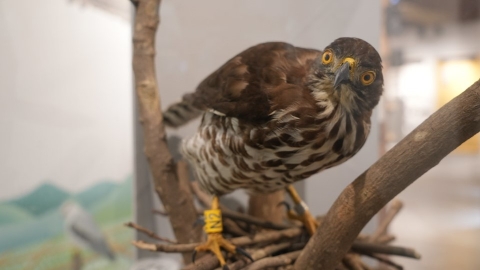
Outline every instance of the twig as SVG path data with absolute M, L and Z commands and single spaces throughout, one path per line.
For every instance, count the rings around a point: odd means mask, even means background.
M 158 235 L 152 231 L 149 230 L 143 227 L 132 222 L 129 222 L 124 224 L 125 226 L 133 228 L 136 230 L 141 232 L 154 239 L 161 241 L 167 242 L 173 244 L 177 244 L 177 242 L 176 241 L 165 238 Z
M 184 267 L 183 270 L 210 270 L 214 269 L 218 266 L 219 262 L 217 258 L 214 255 L 210 254 L 206 254 L 197 260 L 196 260 L 195 264 L 191 263 Z
M 384 235 L 380 236 L 376 242 L 376 243 L 383 244 L 387 244 L 395 240 L 397 238 L 393 235 L 385 234 L 387 235 Z
M 361 254 L 368 253 L 377 253 L 393 255 L 401 256 L 410 258 L 419 259 L 421 258 L 421 255 L 414 250 L 410 248 L 401 247 L 395 246 L 390 246 L 378 244 L 356 241 L 352 246 L 352 250 L 353 250 Z
M 270 245 L 256 251 L 251 254 L 252 258 L 256 261 L 260 259 L 264 258 L 274 253 L 278 252 L 291 246 L 291 243 L 279 243 L 281 244 L 276 244 Z M 231 270 L 238 270 L 247 265 L 251 261 L 239 260 L 227 266 Z
M 287 253 L 278 256 L 261 259 L 257 261 L 256 261 L 244 268 L 244 270 L 257 270 L 264 269 L 270 267 L 278 267 L 287 265 L 292 264 L 293 261 L 298 257 L 301 252 L 302 251 L 295 251 Z
M 136 246 L 138 248 L 151 251 L 160 251 L 168 253 L 184 253 L 193 251 L 195 247 L 199 245 L 198 243 L 192 244 L 178 244 L 174 245 L 170 244 L 159 244 L 149 243 L 142 241 L 132 241 L 132 244 Z
M 372 270 L 372 268 L 363 261 L 360 259 L 359 258 L 362 267 L 363 267 L 364 270 Z
M 270 231 L 259 234 L 254 235 L 253 237 L 245 236 L 233 238 L 230 240 L 233 245 L 240 246 L 245 246 L 254 244 L 272 242 L 277 241 L 281 239 L 288 238 L 292 238 L 297 236 L 301 234 L 302 230 L 301 228 L 291 228 L 286 230 L 278 231 Z M 193 251 L 196 246 L 200 245 L 200 243 L 178 244 L 173 245 L 169 244 L 158 244 L 148 243 L 141 241 L 134 241 L 133 244 L 140 248 L 148 250 L 155 251 L 170 253 L 179 252 L 181 253 Z
M 403 207 L 403 203 L 398 200 L 394 200 L 391 204 L 390 208 L 388 209 L 386 214 L 384 218 L 379 225 L 377 229 L 372 235 L 369 240 L 371 242 L 377 242 L 379 238 L 383 235 L 385 235 L 387 231 L 389 226 L 395 217 Z
M 224 217 L 223 222 L 223 224 L 225 231 L 233 234 L 237 236 L 249 236 L 250 234 L 242 229 L 239 225 L 232 220 L 230 219 L 225 219 Z
M 359 232 L 376 213 L 398 194 L 431 168 L 435 166 L 448 154 L 468 139 L 480 131 L 480 81 L 477 82 L 437 111 L 362 174 L 342 192 L 328 212 L 322 224 L 313 236 L 295 263 L 295 268 L 304 270 L 317 269 L 330 270 L 335 268 L 351 246 Z
M 398 270 L 403 270 L 403 266 L 397 264 L 384 256 L 374 254 L 370 253 L 364 253 L 361 255 L 364 255 L 372 258 L 378 260 L 378 261 L 388 265 Z
M 348 269 L 355 270 L 364 270 L 364 269 L 361 263 L 360 258 L 358 255 L 350 253 L 346 254 L 342 261 L 346 265 Z

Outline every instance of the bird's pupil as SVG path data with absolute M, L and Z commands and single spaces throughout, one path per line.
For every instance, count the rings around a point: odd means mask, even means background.
M 367 82 L 368 81 L 370 80 L 370 75 L 365 75 L 364 78 Z
M 330 55 L 328 54 L 325 55 L 325 60 L 328 61 L 330 60 Z

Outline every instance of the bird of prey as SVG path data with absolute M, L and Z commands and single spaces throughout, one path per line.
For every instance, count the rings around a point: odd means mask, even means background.
M 65 231 L 68 237 L 79 247 L 90 249 L 103 256 L 111 260 L 115 260 L 115 254 L 108 245 L 106 240 L 102 232 L 90 214 L 84 210 L 81 206 L 71 201 L 67 201 L 62 205 L 61 210 L 65 220 L 64 225 Z
M 323 50 L 307 49 L 280 42 L 263 43 L 247 49 L 232 58 L 202 81 L 194 92 L 184 96 L 181 102 L 172 105 L 163 113 L 166 126 L 177 127 L 198 116 L 203 116 L 197 133 L 182 143 L 181 149 L 185 157 L 194 167 L 200 186 L 213 197 L 212 209 L 204 212 L 206 223 L 204 228 L 208 235 L 207 242 L 196 248 L 197 252 L 211 250 L 219 259 L 221 265 L 226 265 L 219 248 L 235 253 L 240 251 L 221 236 L 221 214 L 218 208 L 218 196 L 240 188 L 257 193 L 266 193 L 285 188 L 296 204 L 297 214 L 289 215 L 303 221 L 307 230 L 312 235 L 318 225 L 291 184 L 326 169 L 341 164 L 356 154 L 364 144 L 370 131 L 370 120 L 373 109 L 378 103 L 383 90 L 383 80 L 381 59 L 377 51 L 366 41 L 356 38 L 338 38 Z

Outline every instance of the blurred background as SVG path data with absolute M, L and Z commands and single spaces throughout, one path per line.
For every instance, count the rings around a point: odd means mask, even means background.
M 159 269 L 178 269 L 179 256 L 168 256 L 135 250 L 129 242 L 141 237 L 121 224 L 132 220 L 167 237 L 173 238 L 167 218 L 152 215 L 152 210 L 162 208 L 149 179 L 148 167 L 142 152 L 141 130 L 135 108 L 131 62 L 132 11 L 130 2 L 125 0 L 1 0 L 0 5 L 0 269 L 146 269 L 155 263 Z M 322 49 L 337 37 L 352 36 L 363 38 L 379 50 L 384 61 L 385 93 L 374 114 L 371 135 L 361 152 L 346 163 L 298 183 L 297 187 L 315 214 L 324 214 L 343 188 L 437 109 L 459 94 L 480 77 L 480 0 L 327 0 L 283 1 L 163 0 L 161 6 L 161 24 L 157 34 L 157 71 L 163 108 L 194 89 L 201 80 L 231 57 L 248 47 L 266 41 L 285 41 L 298 46 Z M 391 231 L 397 238 L 394 244 L 412 247 L 423 255 L 421 261 L 394 258 L 407 269 L 480 269 L 480 138 L 476 136 L 456 150 L 399 195 L 405 206 L 393 223 Z M 198 121 L 180 129 L 168 131 L 174 152 L 179 140 L 193 133 Z M 239 191 L 223 198 L 245 206 L 247 197 L 243 191 Z M 74 233 L 79 228 L 88 231 L 95 240 L 94 244 L 79 240 Z M 372 232 L 379 220 L 375 217 L 364 230 Z
M 381 123 L 382 129 L 381 150 L 388 150 L 436 110 L 456 96 L 480 78 L 480 1 L 472 0 L 391 0 L 384 2 L 384 31 L 382 35 L 382 44 L 383 58 L 386 63 L 384 72 L 386 80 Z M 405 207 L 393 224 L 392 231 L 397 237 L 397 243 L 414 246 L 423 256 L 420 262 L 401 259 L 396 260 L 409 269 L 480 269 L 480 177 L 479 138 L 478 134 L 462 145 L 398 196 L 405 203 Z

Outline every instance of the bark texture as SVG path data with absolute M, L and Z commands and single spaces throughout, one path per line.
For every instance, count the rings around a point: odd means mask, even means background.
M 192 197 L 187 188 L 179 182 L 176 166 L 166 142 L 166 136 L 164 127 L 154 63 L 155 53 L 155 35 L 159 22 L 159 12 L 160 0 L 134 0 L 135 12 L 133 43 L 133 66 L 136 92 L 139 106 L 140 118 L 143 128 L 145 151 L 153 177 L 155 189 L 160 198 L 169 217 L 177 241 L 181 243 L 192 243 L 201 241 L 201 227 L 193 228 L 192 226 L 197 218 L 197 214 Z M 185 254 L 184 258 L 187 263 L 190 259 L 190 254 Z
M 275 192 L 267 194 L 256 194 L 250 195 L 249 202 L 249 214 L 252 216 L 276 223 L 282 223 L 285 217 L 286 212 L 284 207 L 278 205 L 285 200 L 285 190 L 280 190 Z

